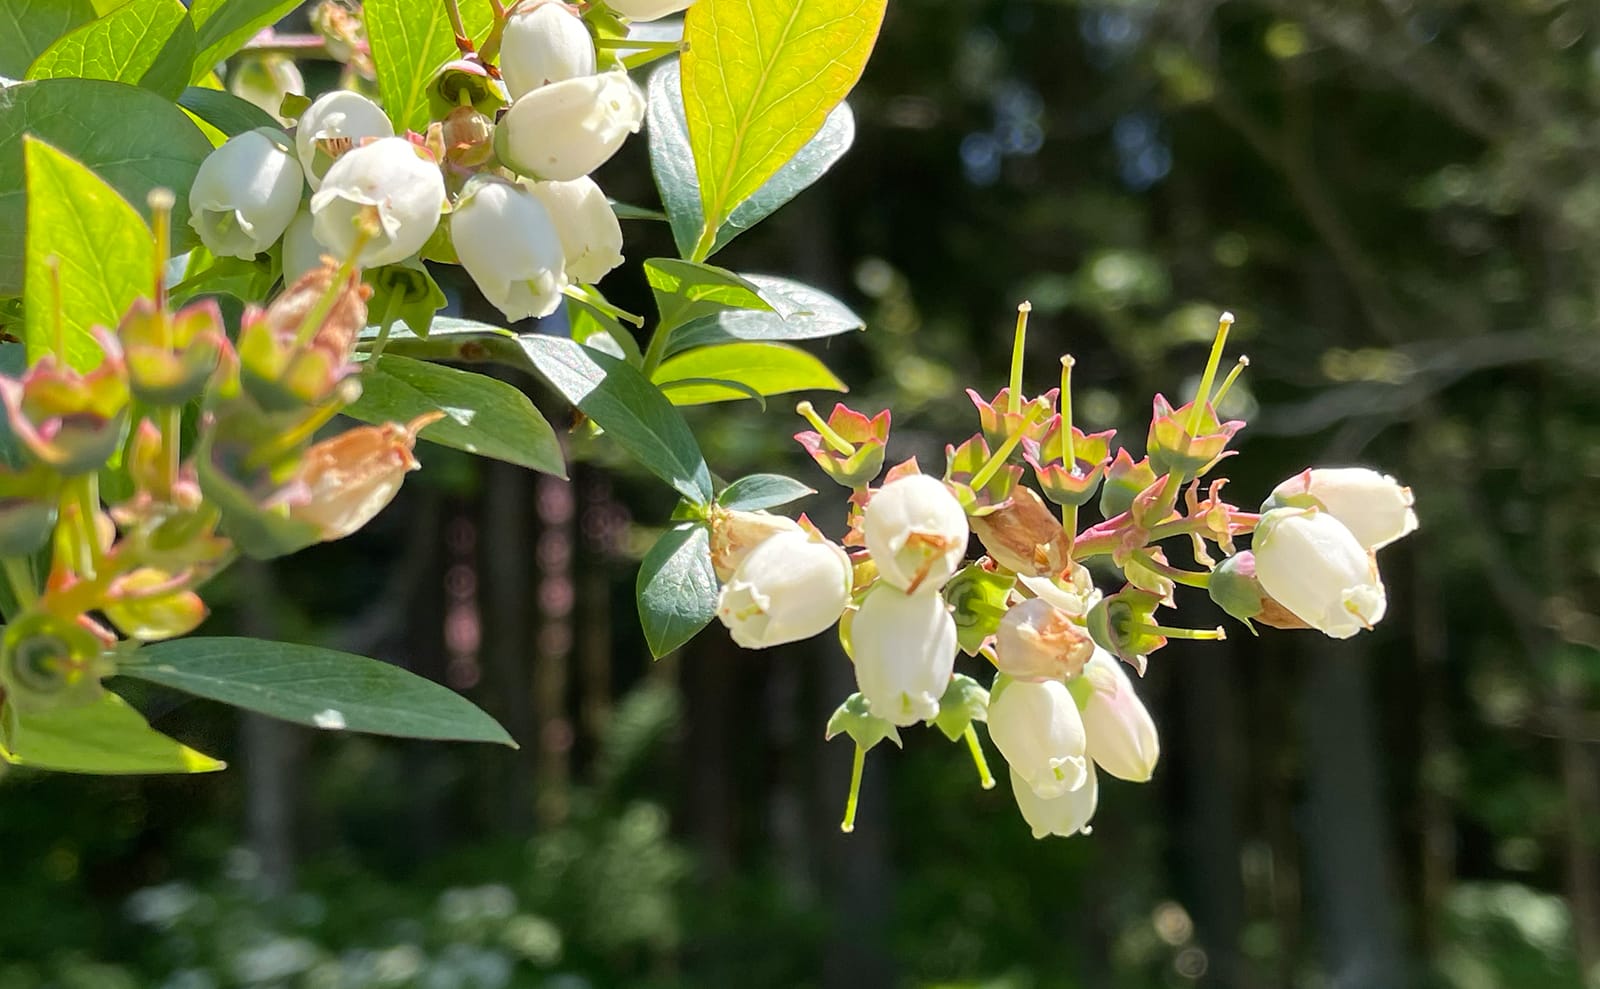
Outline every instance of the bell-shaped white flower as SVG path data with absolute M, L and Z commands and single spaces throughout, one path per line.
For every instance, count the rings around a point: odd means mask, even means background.
M 1414 531 L 1418 525 L 1411 489 L 1402 485 L 1392 477 L 1367 468 L 1311 468 L 1278 485 L 1268 499 L 1267 508 L 1288 506 L 1319 507 L 1344 524 L 1366 549 L 1379 549 Z
M 404 138 L 388 137 L 348 150 L 329 168 L 310 203 L 314 235 L 334 256 L 345 259 L 361 244 L 356 262 L 366 268 L 400 261 L 418 253 L 436 229 L 445 200 L 445 187 L 439 167 L 419 148 Z
M 1082 787 L 1089 777 L 1085 730 L 1078 708 L 1067 686 L 1060 680 L 1030 681 L 1000 679 L 992 692 L 987 716 L 990 736 L 1011 767 L 1040 798 L 1051 799 Z
M 1115 777 L 1134 782 L 1144 782 L 1151 778 L 1160 753 L 1159 739 L 1155 724 L 1137 694 L 1123 664 L 1105 650 L 1096 648 L 1086 665 L 1079 685 L 1074 683 L 1074 696 L 1080 699 L 1080 714 L 1086 735 L 1087 753 L 1096 764 Z
M 1042 598 L 1035 598 L 1015 604 L 1005 612 L 996 631 L 995 652 L 997 669 L 1008 676 L 1020 680 L 1065 679 L 1078 675 L 1095 650 L 1094 642 L 1084 627 L 1074 623 L 1068 613 Z
M 628 135 L 640 131 L 645 109 L 645 97 L 624 71 L 610 71 L 558 82 L 532 90 L 517 99 L 501 118 L 495 130 L 495 150 L 501 162 L 519 175 L 542 180 L 569 181 L 590 174 L 618 150 Z
M 1381 620 L 1386 608 L 1386 596 L 1373 555 L 1333 514 L 1315 509 L 1279 508 L 1263 514 L 1252 540 L 1256 578 L 1264 592 L 1302 621 L 1334 638 L 1347 638 Z
M 710 513 L 710 550 L 713 566 L 719 580 L 728 581 L 746 557 L 760 544 L 780 533 L 804 531 L 798 522 L 786 516 L 760 511 L 731 510 L 713 506 Z
M 1088 825 L 1098 805 L 1098 784 L 1096 775 L 1092 766 L 1087 769 L 1086 781 L 1080 787 L 1050 798 L 1040 797 L 1013 768 L 1010 775 L 1012 791 L 1019 808 L 1035 839 L 1042 839 L 1053 835 L 1067 837 L 1089 830 Z
M 450 218 L 450 235 L 459 260 L 488 300 L 510 320 L 547 315 L 559 307 L 566 284 L 561 244 L 554 222 L 538 198 L 522 186 L 489 176 L 470 180 Z
M 308 209 L 303 208 L 297 212 L 282 236 L 282 262 L 283 284 L 291 285 L 307 272 L 321 265 L 321 256 L 330 252 L 316 237 L 313 230 L 314 220 Z
M 652 21 L 686 9 L 691 6 L 694 0 L 607 0 L 607 6 L 613 12 L 634 22 Z
M 1064 579 L 1055 577 L 1018 574 L 1018 582 L 1034 595 L 1045 600 L 1074 617 L 1084 617 L 1100 601 L 1102 594 L 1094 585 L 1089 571 L 1081 564 L 1073 564 Z
M 500 51 L 500 70 L 509 95 L 514 100 L 528 92 L 545 85 L 596 73 L 596 53 L 593 40 L 583 21 L 574 10 L 558 0 L 530 0 L 517 6 L 506 21 Z
M 822 632 L 839 619 L 849 601 L 852 578 L 850 561 L 840 546 L 805 531 L 783 531 L 763 541 L 745 556 L 729 581 L 720 589 L 716 613 L 740 647 L 755 649 L 801 640 Z
M 943 482 L 929 475 L 913 474 L 891 481 L 873 494 L 864 512 L 862 526 L 865 544 L 883 580 L 908 593 L 938 591 L 962 565 L 969 536 L 967 517 L 960 503 Z
M 191 212 L 190 225 L 214 255 L 250 259 L 269 248 L 285 231 L 299 206 L 303 185 L 302 169 L 290 152 L 286 133 L 261 127 L 235 136 L 207 156 L 200 165 L 189 194 Z
M 850 639 L 857 683 L 873 715 L 903 727 L 934 718 L 940 711 L 939 702 L 951 682 L 958 645 L 957 630 L 948 606 L 938 594 L 907 594 L 892 586 L 876 586 L 867 594 L 850 622 Z
M 319 188 L 323 177 L 336 159 L 368 138 L 386 138 L 395 136 L 392 124 L 382 109 L 371 99 L 350 90 L 334 90 L 319 97 L 300 115 L 295 136 L 296 151 L 310 187 L 314 190 Z
M 585 176 L 569 181 L 532 182 L 527 185 L 546 207 L 554 222 L 561 241 L 569 280 L 580 283 L 595 283 L 624 260 L 622 252 L 623 235 L 619 221 L 604 193 L 591 178 Z
M 284 124 L 291 123 L 280 114 L 284 97 L 292 95 L 304 97 L 305 86 L 302 74 L 293 59 L 280 55 L 273 55 L 247 61 L 229 75 L 228 86 L 232 93 L 260 108 Z

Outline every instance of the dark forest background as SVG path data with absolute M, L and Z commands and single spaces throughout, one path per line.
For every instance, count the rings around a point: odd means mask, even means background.
M 1376 631 L 1342 643 L 1293 632 L 1170 646 L 1140 685 L 1163 732 L 1163 760 L 1151 785 L 1106 784 L 1092 837 L 1034 842 L 1004 788 L 981 792 L 963 750 L 930 731 L 908 732 L 905 752 L 873 751 L 856 833 L 838 833 L 851 751 L 821 740 L 826 717 L 852 686 L 847 662 L 828 638 L 760 653 L 739 652 L 715 626 L 676 656 L 651 664 L 631 604 L 636 559 L 672 507 L 659 487 L 586 447 L 570 484 L 431 447 L 395 506 L 353 539 L 229 574 L 205 632 L 267 635 L 336 646 L 398 662 L 461 689 L 507 724 L 521 751 L 330 736 L 161 695 L 136 697 L 161 727 L 231 761 L 223 776 L 129 780 L 0 774 L 0 989 L 299 987 L 927 987 L 1575 987 L 1600 984 L 1600 6 L 1556 0 L 1049 2 L 1042 0 L 896 0 L 854 104 L 858 142 L 828 178 L 717 258 L 735 270 L 791 274 L 829 289 L 867 317 L 869 330 L 826 346 L 859 408 L 894 407 L 892 459 L 937 453 L 977 424 L 963 385 L 990 394 L 1004 382 L 1015 303 L 1033 301 L 1029 388 L 1050 387 L 1061 352 L 1077 356 L 1078 419 L 1140 443 L 1152 391 L 1188 395 L 1222 308 L 1252 363 L 1241 384 L 1250 415 L 1228 492 L 1246 506 L 1308 464 L 1373 464 L 1414 486 L 1422 531 L 1385 555 L 1390 615 Z M 783 400 L 703 410 L 693 421 L 719 474 L 780 468 L 825 486 L 787 436 L 801 427 Z M 641 139 L 599 177 L 619 200 L 653 202 Z M 664 227 L 630 225 L 630 259 L 672 252 Z M 609 278 L 607 292 L 637 312 L 649 297 L 635 267 Z M 838 535 L 844 505 L 828 491 L 798 506 Z

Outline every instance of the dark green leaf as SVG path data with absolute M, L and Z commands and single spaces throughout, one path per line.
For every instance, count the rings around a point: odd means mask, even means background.
M 415 738 L 487 742 L 516 746 L 507 732 L 489 716 L 452 690 L 391 664 L 335 650 L 290 643 L 243 638 L 188 637 L 147 646 L 122 663 L 118 673 L 227 704 L 319 728 Z
M 188 87 L 178 96 L 177 103 L 224 134 L 230 137 L 261 127 L 280 128 L 278 121 L 259 107 L 225 91 L 201 87 Z
M 0 0 L 0 75 L 12 79 L 21 79 L 38 56 L 59 38 L 96 17 L 96 10 L 90 0 Z
M 759 288 L 763 296 L 772 303 L 775 311 L 728 310 L 698 319 L 674 331 L 667 348 L 669 354 L 699 346 L 736 340 L 791 341 L 826 337 L 864 329 L 864 320 L 827 293 L 799 282 L 777 276 L 748 274 L 741 276 Z
M 709 551 L 709 531 L 704 523 L 687 523 L 675 527 L 664 534 L 645 555 L 637 577 L 636 596 L 642 627 L 653 656 L 660 658 L 683 645 L 709 623 L 715 615 L 718 587 Z
M 217 64 L 233 55 L 261 30 L 274 24 L 300 4 L 303 0 L 193 0 L 189 11 L 196 33 L 195 45 L 197 52 L 189 82 L 197 82 L 214 69 Z
M 697 174 L 689 143 L 683 105 L 679 64 L 676 60 L 662 64 L 649 78 L 648 137 L 653 174 L 681 257 L 690 257 L 704 222 Z M 827 172 L 851 146 L 854 136 L 854 117 L 847 104 L 840 104 L 828 115 L 820 131 L 744 202 L 740 203 L 718 231 L 711 254 L 778 209 Z
M 680 493 L 699 505 L 709 502 L 712 494 L 709 470 L 689 427 L 660 391 L 624 361 L 584 347 L 569 339 L 538 335 L 519 338 L 519 343 L 537 374 L 604 429 L 620 447 Z
M 54 349 L 58 332 L 68 363 L 81 370 L 91 369 L 103 360 L 103 350 L 90 334 L 92 326 L 114 327 L 132 301 L 153 292 L 155 261 L 151 232 L 134 208 L 87 168 L 43 142 L 25 137 L 27 219 L 25 297 L 33 301 L 26 310 L 25 339 L 30 363 Z
M 668 221 L 667 215 L 660 210 L 637 206 L 613 200 L 610 205 L 614 214 L 621 220 L 635 220 Z
M 651 378 L 664 388 L 670 382 L 694 379 L 725 379 L 738 382 L 748 389 L 767 395 L 803 390 L 847 391 L 845 385 L 818 359 L 804 350 L 781 343 L 759 342 L 735 342 L 690 350 L 663 362 Z M 667 393 L 674 405 L 690 405 L 732 400 L 746 397 L 742 390 L 708 383 L 670 389 Z
M 403 422 L 435 409 L 446 413 L 446 417 L 425 429 L 421 439 L 566 478 L 561 448 L 553 430 L 524 393 L 506 382 L 481 374 L 386 353 L 361 375 L 362 395 L 343 412 L 368 423 Z
M 636 367 L 642 364 L 642 356 L 632 332 L 609 312 L 587 299 L 576 298 L 569 295 L 566 300 L 567 315 L 573 339 L 584 345 L 626 360 Z
M 783 475 L 771 474 L 754 474 L 739 479 L 731 483 L 717 497 L 716 502 L 724 508 L 749 511 L 762 510 L 784 505 L 816 493 L 813 489 L 796 480 Z
M 177 742 L 150 727 L 142 715 L 114 693 L 106 692 L 92 705 L 23 713 L 8 705 L 0 709 L 0 758 L 15 765 L 64 772 L 102 774 L 200 773 L 224 769 L 225 764 Z
M 0 230 L 9 232 L 0 239 L 0 296 L 21 295 L 24 280 L 23 237 L 17 235 L 25 226 L 23 133 L 34 135 L 89 168 L 148 219 L 147 196 L 151 189 L 164 186 L 176 195 L 172 236 L 174 254 L 186 251 L 196 242 L 188 221 L 187 195 L 201 161 L 212 151 L 212 145 L 182 110 L 153 92 L 126 84 L 97 80 L 55 79 L 23 83 L 0 90 Z

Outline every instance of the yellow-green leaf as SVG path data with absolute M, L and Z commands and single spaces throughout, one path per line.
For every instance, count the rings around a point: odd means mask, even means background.
M 195 773 L 223 770 L 225 764 L 153 730 L 141 715 L 118 696 L 107 691 L 92 705 L 24 713 L 7 706 L 0 710 L 0 759 L 15 765 L 56 771 L 99 774 Z
M 35 60 L 28 70 L 27 79 L 71 77 L 97 79 L 138 84 L 163 56 L 168 43 L 180 26 L 188 27 L 188 11 L 178 0 L 129 0 L 114 11 L 78 28 L 58 39 Z M 162 83 L 175 95 L 188 80 L 189 62 L 179 57 L 180 70 Z M 193 58 L 193 39 L 187 38 L 188 60 Z
M 713 246 L 716 233 L 733 212 L 813 137 L 859 79 L 878 34 L 887 0 L 698 0 L 685 15 L 684 38 L 689 47 L 681 57 L 681 81 L 690 142 L 700 183 L 705 225 L 692 257 L 703 260 Z
M 804 350 L 784 344 L 764 342 L 738 342 L 698 348 L 681 354 L 662 363 L 651 378 L 674 405 L 693 405 L 749 398 L 752 392 L 763 396 L 803 390 L 847 391 L 845 385 L 817 358 Z
M 24 336 L 30 364 L 55 346 L 57 304 L 66 359 L 74 367 L 85 371 L 99 364 L 104 354 L 89 332 L 92 326 L 115 327 L 130 303 L 153 290 L 155 250 L 150 230 L 137 211 L 112 188 L 82 164 L 41 141 L 25 135 L 26 225 L 24 293 L 28 301 Z

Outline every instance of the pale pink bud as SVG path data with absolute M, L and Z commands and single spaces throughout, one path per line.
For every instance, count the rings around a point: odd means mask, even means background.
M 1159 739 L 1155 724 L 1137 694 L 1123 664 L 1106 651 L 1096 648 L 1085 667 L 1082 682 L 1087 689 L 1074 690 L 1074 694 L 1082 699 L 1081 716 L 1085 731 L 1088 754 L 1096 764 L 1115 777 L 1134 782 L 1144 782 L 1151 778 L 1160 753 Z
M 996 632 L 995 649 L 998 670 L 1005 675 L 1021 680 L 1066 679 L 1077 675 L 1095 650 L 1094 642 L 1083 627 L 1073 622 L 1069 614 L 1041 598 L 1034 598 L 1013 606 L 1003 616 Z
M 295 480 L 303 495 L 290 503 L 290 517 L 317 526 L 324 541 L 340 539 L 360 529 L 395 498 L 407 473 L 421 466 L 412 453 L 419 431 L 445 415 L 438 411 L 421 415 L 406 425 L 359 426 L 313 445 L 306 454 Z

